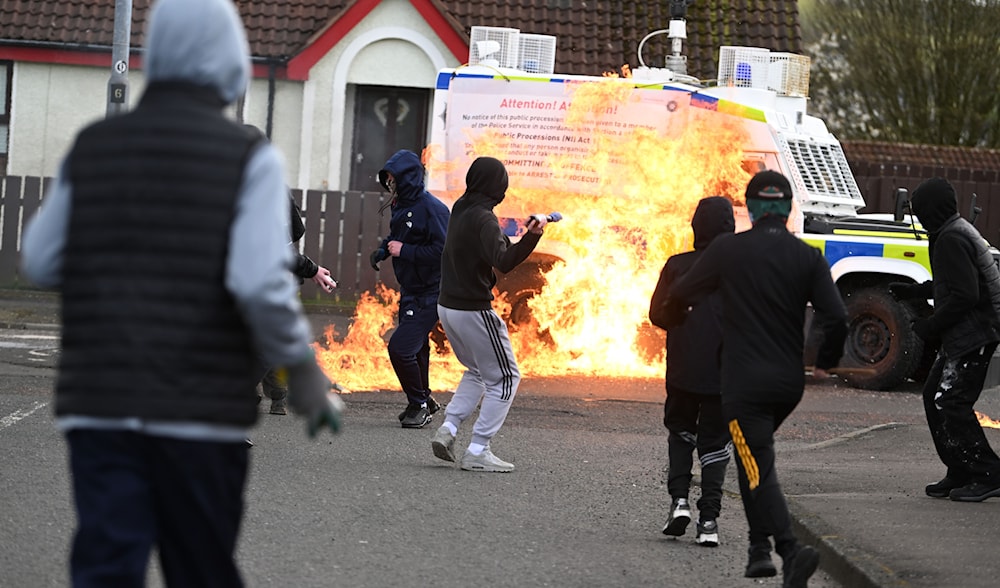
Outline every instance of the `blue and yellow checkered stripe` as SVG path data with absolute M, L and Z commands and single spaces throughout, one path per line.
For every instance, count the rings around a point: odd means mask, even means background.
M 927 248 L 908 244 L 853 241 L 849 241 L 833 239 L 813 238 L 804 235 L 803 241 L 812 246 L 821 250 L 830 266 L 845 258 L 856 256 L 896 259 L 919 264 L 930 271 L 930 264 Z
M 694 92 L 689 88 L 674 86 L 667 84 L 636 81 L 632 83 L 636 88 L 645 89 L 657 89 L 683 92 L 691 94 L 691 104 L 695 107 L 724 113 L 755 121 L 766 122 L 766 117 L 764 111 L 732 101 Z M 435 90 L 449 90 L 452 78 L 457 77 L 466 78 L 515 80 L 520 81 L 563 83 L 576 80 L 564 78 L 530 74 L 520 75 L 509 73 L 479 73 L 451 72 L 443 71 L 438 73 Z

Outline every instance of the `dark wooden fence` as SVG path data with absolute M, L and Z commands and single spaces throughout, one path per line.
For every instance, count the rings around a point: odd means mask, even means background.
M 304 190 L 293 190 L 292 194 L 303 210 L 306 232 L 301 242 L 302 252 L 321 265 L 328 268 L 339 284 L 334 296 L 342 300 L 356 300 L 364 291 L 373 291 L 380 280 L 392 288 L 398 287 L 389 262 L 383 262 L 381 272 L 376 272 L 369 265 L 369 255 L 388 231 L 389 214 L 379 215 L 378 210 L 385 196 L 381 193 Z M 36 212 L 51 178 L 9 176 L 3 179 L 0 200 L 0 287 L 31 287 L 18 271 L 21 234 L 24 222 Z M 308 279 L 302 286 L 303 299 L 330 298 Z
M 393 288 L 398 288 L 389 263 L 382 263 L 382 272 L 375 272 L 369 265 L 369 255 L 388 231 L 389 212 L 380 216 L 377 211 L 386 195 L 379 193 L 302 190 L 293 190 L 293 196 L 303 209 L 306 231 L 301 244 L 303 253 L 329 269 L 339 284 L 335 296 L 342 300 L 356 300 L 364 291 L 373 291 L 379 280 Z M 852 168 L 867 205 L 861 212 L 893 212 L 895 188 L 903 187 L 911 191 L 924 179 L 935 176 L 945 177 L 954 184 L 958 195 L 960 213 L 967 217 L 972 204 L 972 195 L 977 194 L 976 205 L 983 210 L 974 224 L 993 245 L 1000 245 L 1000 171 L 972 171 L 956 168 L 903 165 L 872 164 L 852 162 Z M 0 206 L 0 287 L 29 287 L 17 271 L 21 231 L 25 220 L 35 213 L 51 178 L 7 177 L 3 179 Z M 302 286 L 303 299 L 317 299 L 329 297 L 310 281 Z
M 975 205 L 982 210 L 974 225 L 993 246 L 1000 246 L 1000 171 L 976 171 L 950 167 L 934 167 L 928 166 L 871 164 L 851 162 L 851 167 L 867 205 L 861 213 L 891 213 L 894 208 L 895 192 L 896 188 L 905 188 L 911 192 L 925 179 L 937 176 L 946 178 L 954 185 L 958 197 L 959 211 L 963 217 L 969 218 L 974 193 L 976 197 Z

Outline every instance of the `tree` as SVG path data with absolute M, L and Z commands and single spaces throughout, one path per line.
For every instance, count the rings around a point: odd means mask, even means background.
M 1000 37 L 995 29 L 1000 19 L 1000 0 L 803 0 L 800 12 L 804 43 L 812 59 L 812 109 L 829 123 L 831 130 L 841 138 L 911 143 L 1000 148 L 1000 66 Z

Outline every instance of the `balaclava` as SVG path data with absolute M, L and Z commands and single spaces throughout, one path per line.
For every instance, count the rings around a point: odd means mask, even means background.
M 949 220 L 958 214 L 956 193 L 952 185 L 944 178 L 936 177 L 924 181 L 912 192 L 911 203 L 912 210 L 926 230 L 931 233 L 936 233 Z

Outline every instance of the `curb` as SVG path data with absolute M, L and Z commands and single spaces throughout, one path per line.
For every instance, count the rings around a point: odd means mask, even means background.
M 797 503 L 794 498 L 785 496 L 791 518 L 793 531 L 800 542 L 814 546 L 820 552 L 820 567 L 841 584 L 853 588 L 885 588 L 909 586 L 908 582 L 900 578 L 889 568 L 872 557 L 872 555 L 851 545 L 847 539 L 835 533 L 832 527 Z

